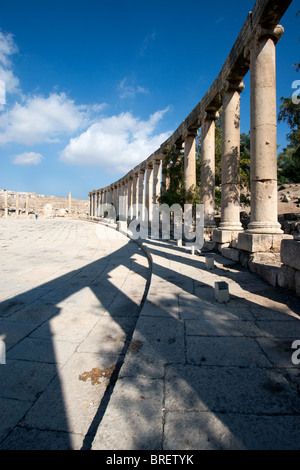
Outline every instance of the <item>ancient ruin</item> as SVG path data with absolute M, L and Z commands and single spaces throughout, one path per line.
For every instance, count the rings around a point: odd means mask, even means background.
M 42 194 L 38 194 L 34 192 L 21 192 L 6 190 L 0 190 L 0 217 L 34 218 L 36 213 L 40 217 L 44 218 L 65 217 L 71 216 L 86 218 L 89 212 L 89 205 L 88 200 L 84 200 L 72 198 L 71 192 L 68 193 L 68 197 L 62 198 L 64 197 L 49 196 Z
M 204 206 L 205 229 L 215 249 L 219 250 L 223 255 L 237 261 L 263 276 L 274 285 L 288 286 L 300 294 L 300 273 L 296 266 L 290 266 L 288 279 L 281 268 L 280 251 L 283 239 L 285 248 L 296 252 L 300 243 L 292 235 L 284 233 L 278 220 L 277 179 L 277 125 L 276 102 L 276 45 L 284 33 L 284 28 L 279 23 L 281 18 L 291 3 L 291 0 L 257 0 L 252 10 L 249 14 L 218 76 L 204 96 L 173 134 L 155 152 L 120 179 L 106 187 L 94 190 L 89 193 L 90 207 L 90 217 L 97 218 L 102 217 L 104 204 L 113 204 L 118 215 L 120 211 L 119 201 L 125 199 L 127 208 L 139 204 L 146 208 L 151 221 L 153 204 L 156 204 L 162 188 L 167 184 L 161 171 L 164 154 L 168 148 L 184 149 L 184 184 L 186 190 L 196 185 L 196 137 L 201 127 L 202 168 L 201 173 L 201 201 Z M 243 80 L 250 69 L 251 86 L 250 108 L 251 120 L 251 218 L 247 228 L 243 229 L 240 219 L 240 184 L 239 167 L 240 145 L 240 103 L 244 87 Z M 217 228 L 215 221 L 215 185 L 214 181 L 215 167 L 215 121 L 222 105 L 223 111 L 222 185 L 221 222 Z M 135 214 L 128 214 L 125 210 L 125 215 L 132 218 Z

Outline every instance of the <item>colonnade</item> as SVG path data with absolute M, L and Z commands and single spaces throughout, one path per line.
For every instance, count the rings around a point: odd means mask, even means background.
M 218 243 L 232 243 L 235 239 L 242 250 L 253 251 L 256 244 L 263 251 L 261 239 L 280 237 L 282 233 L 277 214 L 277 123 L 276 100 L 276 45 L 283 33 L 283 27 L 274 22 L 280 18 L 291 2 L 281 1 L 258 0 L 248 17 L 233 48 L 216 80 L 201 101 L 169 139 L 156 152 L 117 182 L 103 189 L 95 190 L 90 193 L 90 215 L 94 217 L 104 215 L 99 212 L 101 205 L 106 202 L 113 203 L 119 213 L 118 196 L 126 196 L 127 206 L 142 204 L 147 210 L 151 221 L 152 208 L 164 187 L 161 169 L 165 149 L 171 146 L 183 149 L 184 161 L 184 184 L 186 191 L 196 184 L 196 139 L 201 127 L 201 202 L 204 206 L 204 226 L 213 231 L 213 240 Z M 250 68 L 250 89 L 251 155 L 250 159 L 251 197 L 251 217 L 247 230 L 243 231 L 240 219 L 240 113 L 242 94 L 244 87 L 243 79 Z M 223 110 L 221 200 L 221 222 L 217 228 L 215 222 L 215 123 L 221 105 Z M 137 214 L 130 213 L 131 218 Z

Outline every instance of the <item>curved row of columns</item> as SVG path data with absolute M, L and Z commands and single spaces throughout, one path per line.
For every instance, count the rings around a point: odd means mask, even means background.
M 240 219 L 240 110 L 241 94 L 245 86 L 240 78 L 229 74 L 223 82 L 223 89 L 218 104 L 207 107 L 194 125 L 187 128 L 185 134 L 173 141 L 178 148 L 184 147 L 184 183 L 187 190 L 196 183 L 196 138 L 201 127 L 201 201 L 204 206 L 205 228 L 215 228 L 214 218 L 215 210 L 214 196 L 215 190 L 215 121 L 218 117 L 218 109 L 223 106 L 222 179 L 221 214 L 221 222 L 218 228 L 214 230 L 213 239 L 220 243 L 229 243 L 238 238 L 242 249 L 250 251 L 253 243 L 243 237 L 243 231 Z M 249 59 L 250 76 L 251 152 L 251 217 L 249 225 L 245 232 L 249 239 L 249 234 L 274 236 L 282 233 L 277 218 L 277 128 L 275 51 L 276 45 L 284 30 L 280 25 L 264 28 L 260 24 L 255 30 L 250 41 L 245 46 L 244 53 Z M 101 216 L 97 209 L 101 203 L 112 202 L 119 213 L 118 196 L 126 196 L 128 207 L 141 203 L 148 211 L 150 221 L 152 205 L 156 203 L 161 190 L 161 169 L 164 145 L 153 156 L 118 182 L 106 188 L 90 193 L 91 207 L 90 216 Z M 138 214 L 130 213 L 130 218 Z

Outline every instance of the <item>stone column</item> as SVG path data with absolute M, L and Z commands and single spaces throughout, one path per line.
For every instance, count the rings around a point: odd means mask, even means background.
M 26 217 L 28 216 L 29 208 L 29 196 L 30 195 L 26 194 L 25 207 L 25 213 Z
M 216 111 L 207 111 L 201 127 L 201 202 L 204 206 L 204 225 L 208 230 L 216 227 L 215 220 L 215 120 L 218 119 L 219 115 Z
M 149 163 L 147 167 L 146 178 L 146 188 L 145 199 L 145 203 L 148 213 L 148 219 L 150 223 L 152 219 L 153 207 L 153 164 Z
M 127 190 L 127 195 L 128 213 L 128 218 L 131 219 L 132 219 L 133 214 L 132 213 L 133 195 L 133 177 L 131 176 L 129 176 L 127 184 L 128 185 Z
M 94 192 L 93 195 L 93 217 L 96 217 L 97 213 L 96 198 L 96 192 Z
M 92 210 L 92 202 L 91 195 L 89 192 L 89 216 L 91 216 Z
M 104 199 L 104 191 L 100 191 L 99 194 L 99 202 L 98 213 L 98 217 L 101 217 L 102 215 L 102 207 Z
M 230 82 L 226 84 L 223 94 L 223 127 L 222 150 L 222 184 L 221 207 L 221 222 L 218 229 L 214 234 L 214 240 L 221 243 L 229 243 L 238 238 L 238 232 L 243 230 L 240 220 L 240 94 L 244 88 L 243 82 Z
M 154 162 L 153 173 L 153 204 L 158 204 L 158 197 L 160 196 L 161 186 L 161 160 L 157 158 Z
M 251 213 L 250 222 L 245 233 L 239 236 L 238 247 L 247 251 L 265 251 L 271 247 L 273 251 L 279 251 L 283 233 L 278 222 L 277 197 L 277 120 L 276 97 L 276 44 L 283 33 L 283 27 L 279 25 L 271 29 L 265 29 L 259 26 L 245 53 L 250 53 L 250 70 L 251 92 L 250 102 L 251 110 L 251 139 L 250 162 L 251 194 Z
M 119 189 L 120 189 L 119 194 L 119 220 L 122 221 L 127 221 L 127 193 L 126 189 L 127 187 L 125 182 L 123 181 L 120 186 Z
M 118 218 L 119 212 L 119 201 L 120 187 L 120 183 L 119 183 L 115 185 L 115 203 L 116 215 Z
M 17 218 L 19 215 L 19 195 L 17 192 L 15 195 L 16 202 L 15 203 L 15 212 Z
M 194 129 L 189 131 L 188 135 L 185 137 L 184 156 L 184 187 L 186 191 L 189 191 L 192 187 L 196 187 L 196 141 L 197 131 L 198 130 Z
M 145 214 L 144 210 L 145 204 L 144 183 L 145 175 L 145 169 L 143 169 L 139 171 L 138 182 L 138 202 L 140 211 L 140 219 L 143 220 L 144 220 L 144 216 Z
M 133 210 L 132 217 L 137 217 L 138 215 L 138 210 L 137 206 L 138 202 L 138 192 L 139 176 L 138 172 L 136 172 L 133 177 L 133 197 L 132 201 L 134 208 L 133 206 Z

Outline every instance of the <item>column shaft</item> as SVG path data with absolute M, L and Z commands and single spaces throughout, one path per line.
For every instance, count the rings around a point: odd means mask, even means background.
M 144 169 L 139 171 L 138 182 L 138 202 L 140 211 L 140 219 L 143 220 L 144 220 L 144 216 L 145 212 L 144 211 L 145 204 L 144 185 L 144 181 L 145 171 Z
M 152 220 L 153 204 L 153 164 L 149 164 L 147 167 L 146 178 L 146 186 L 145 199 L 145 203 L 148 213 L 148 218 L 150 222 Z
M 204 224 L 206 228 L 215 227 L 215 153 L 215 120 L 217 117 L 217 113 L 211 114 L 208 113 L 202 124 L 201 131 L 201 202 L 204 206 Z
M 221 221 L 219 229 L 223 230 L 242 231 L 242 226 L 240 220 L 240 94 L 244 87 L 243 83 L 229 83 L 223 98 L 223 128 L 222 151 L 222 187 L 221 210 Z
M 184 159 L 184 187 L 186 191 L 189 191 L 192 187 L 196 187 L 196 133 L 192 133 L 185 136 Z
M 276 85 L 275 48 L 276 36 L 264 35 L 254 39 L 250 48 L 251 102 L 251 146 L 250 161 L 251 167 L 250 171 L 251 181 L 251 217 L 247 232 L 260 233 L 282 233 L 277 217 L 277 123 L 276 100 Z M 278 26 L 273 32 L 282 35 L 283 29 Z
M 155 160 L 154 164 L 153 173 L 153 204 L 158 204 L 158 197 L 160 196 L 161 188 L 161 160 Z

